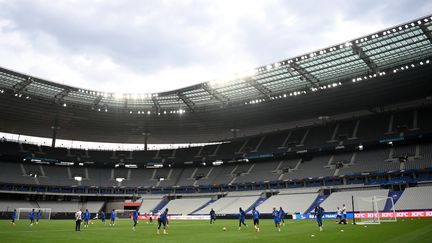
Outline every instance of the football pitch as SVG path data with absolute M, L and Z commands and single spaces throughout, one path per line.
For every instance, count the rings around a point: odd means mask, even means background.
M 30 228 L 27 220 L 21 220 L 14 226 L 8 221 L 0 220 L 0 242 L 5 243 L 36 242 L 48 243 L 53 242 L 89 242 L 93 243 L 102 242 L 191 242 L 208 243 L 247 242 L 344 242 L 352 243 L 357 242 L 432 242 L 432 219 L 400 219 L 395 223 L 384 223 L 380 225 L 369 225 L 365 227 L 361 225 L 338 225 L 332 220 L 324 220 L 324 231 L 321 233 L 313 220 L 293 221 L 287 221 L 281 231 L 277 233 L 271 220 L 261 220 L 261 233 L 256 233 L 250 219 L 247 223 L 249 227 L 238 231 L 238 220 L 217 220 L 215 225 L 211 225 L 206 221 L 171 221 L 168 230 L 168 235 L 156 234 L 156 223 L 148 224 L 144 221 L 140 221 L 135 231 L 132 231 L 132 222 L 128 220 L 118 220 L 115 226 L 111 227 L 98 221 L 86 228 L 82 227 L 80 232 L 74 232 L 75 221 L 71 220 L 44 220 Z M 226 226 L 226 231 L 222 230 Z

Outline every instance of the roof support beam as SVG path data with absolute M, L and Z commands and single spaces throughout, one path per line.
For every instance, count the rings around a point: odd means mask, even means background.
M 312 85 L 315 87 L 319 87 L 319 82 L 321 81 L 308 71 L 299 65 L 295 62 L 294 62 L 290 64 L 292 68 L 296 71 L 306 80 Z
M 18 93 L 22 91 L 23 90 L 34 81 L 33 78 L 29 77 L 27 79 L 18 83 L 13 86 L 13 89 L 15 93 Z
M 156 109 L 156 112 L 160 112 L 161 108 L 161 107 L 157 99 L 157 97 L 153 96 L 152 96 L 152 100 Z
M 229 103 L 230 99 L 226 97 L 219 92 L 211 88 L 208 84 L 204 83 L 202 86 L 202 88 L 206 91 L 212 96 L 223 104 L 225 105 Z
M 180 99 L 184 102 L 189 109 L 193 112 L 195 108 L 195 103 L 190 99 L 183 93 L 182 92 L 178 92 L 177 95 L 179 98 Z
M 431 44 L 432 44 L 432 35 L 430 31 L 429 31 L 425 25 L 420 25 L 420 27 L 423 32 L 426 36 Z
M 60 104 L 60 103 L 64 98 L 65 97 L 68 95 L 71 90 L 67 89 L 65 89 L 55 95 L 54 98 L 55 103 Z
M 365 54 L 367 53 L 364 53 L 363 49 L 354 43 L 351 46 L 354 53 L 355 54 L 357 54 L 365 63 L 371 70 L 374 73 L 378 73 L 379 71 L 378 66 Z
M 272 91 L 268 88 L 262 84 L 258 82 L 253 78 L 248 78 L 247 81 L 250 85 L 260 92 L 260 93 L 269 98 L 271 97 Z

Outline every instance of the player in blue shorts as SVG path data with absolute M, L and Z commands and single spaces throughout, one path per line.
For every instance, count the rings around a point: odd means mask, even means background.
M 280 207 L 279 214 L 279 216 L 282 226 L 285 226 L 285 223 L 284 218 L 285 220 L 286 212 L 281 208 L 283 207 Z
M 83 215 L 84 225 L 85 228 L 88 228 L 89 224 L 90 216 L 90 212 L 88 210 L 87 208 Z
M 214 224 L 216 219 L 216 214 L 214 210 L 212 209 L 214 208 L 212 208 L 209 214 L 210 214 L 210 224 Z
M 101 214 L 101 223 L 102 221 L 105 225 L 106 223 L 106 215 L 104 211 L 102 211 Z
M 116 213 L 114 209 L 113 208 L 111 215 L 111 217 L 110 226 L 114 226 L 115 224 L 116 217 Z
M 247 227 L 246 223 L 245 225 L 245 220 L 246 214 L 244 210 L 240 207 L 239 210 L 239 230 L 241 230 L 241 226 L 243 225 Z
M 281 231 L 280 218 L 280 214 L 278 210 L 275 209 L 277 208 L 273 208 L 273 210 L 272 214 L 274 218 L 275 227 L 277 228 L 279 232 Z
M 32 210 L 29 214 L 30 224 L 29 226 L 33 226 L 33 225 L 35 221 L 35 211 L 33 208 Z
M 316 218 L 317 223 L 319 228 L 320 228 L 320 232 L 321 231 L 323 230 L 323 226 L 322 219 L 324 215 L 325 211 L 323 208 L 318 205 L 315 208 L 314 215 Z
M 259 222 L 259 218 L 260 214 L 259 211 L 257 211 L 255 207 L 254 207 L 252 211 L 253 221 L 256 232 L 259 233 L 260 229 Z
M 169 234 L 166 232 L 168 217 L 168 208 L 166 208 L 164 212 L 159 215 L 158 220 L 158 226 L 157 233 L 158 235 L 160 233 L 160 229 L 162 225 L 164 230 L 163 234 Z
M 11 219 L 13 220 L 11 222 L 14 226 L 15 224 L 16 216 L 17 212 L 15 208 L 13 212 L 12 211 L 12 215 Z
M 41 212 L 39 209 L 38 212 L 36 214 L 36 224 L 38 224 L 38 223 L 41 218 Z
M 139 212 L 137 208 L 133 213 L 132 218 L 134 223 L 133 227 L 133 231 L 135 231 L 135 228 L 138 222 L 139 214 Z

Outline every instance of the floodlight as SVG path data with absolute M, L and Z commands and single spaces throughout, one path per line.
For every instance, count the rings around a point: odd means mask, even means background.
M 80 182 L 82 181 L 82 177 L 80 176 L 76 176 L 75 175 L 74 180 Z
M 116 181 L 120 183 L 124 180 L 125 180 L 125 178 L 119 177 L 114 179 L 116 180 Z
M 214 166 L 218 166 L 223 164 L 223 161 L 222 160 L 219 160 L 215 161 L 212 163 Z

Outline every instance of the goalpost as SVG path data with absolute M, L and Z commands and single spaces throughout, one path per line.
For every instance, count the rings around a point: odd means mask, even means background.
M 386 222 L 395 222 L 397 221 L 393 198 L 392 197 L 374 196 L 369 197 L 353 197 L 353 208 L 355 220 L 356 224 L 380 224 Z
M 37 214 L 40 210 L 40 219 L 46 220 L 50 220 L 51 218 L 52 209 L 50 208 L 17 208 L 17 211 L 16 220 L 25 220 L 29 219 L 29 215 L 32 210 L 34 209 L 35 213 L 34 215 L 35 221 L 37 218 Z
M 116 216 L 117 219 L 131 219 L 133 215 L 133 212 L 136 210 L 130 210 L 116 209 L 115 211 L 117 215 Z

